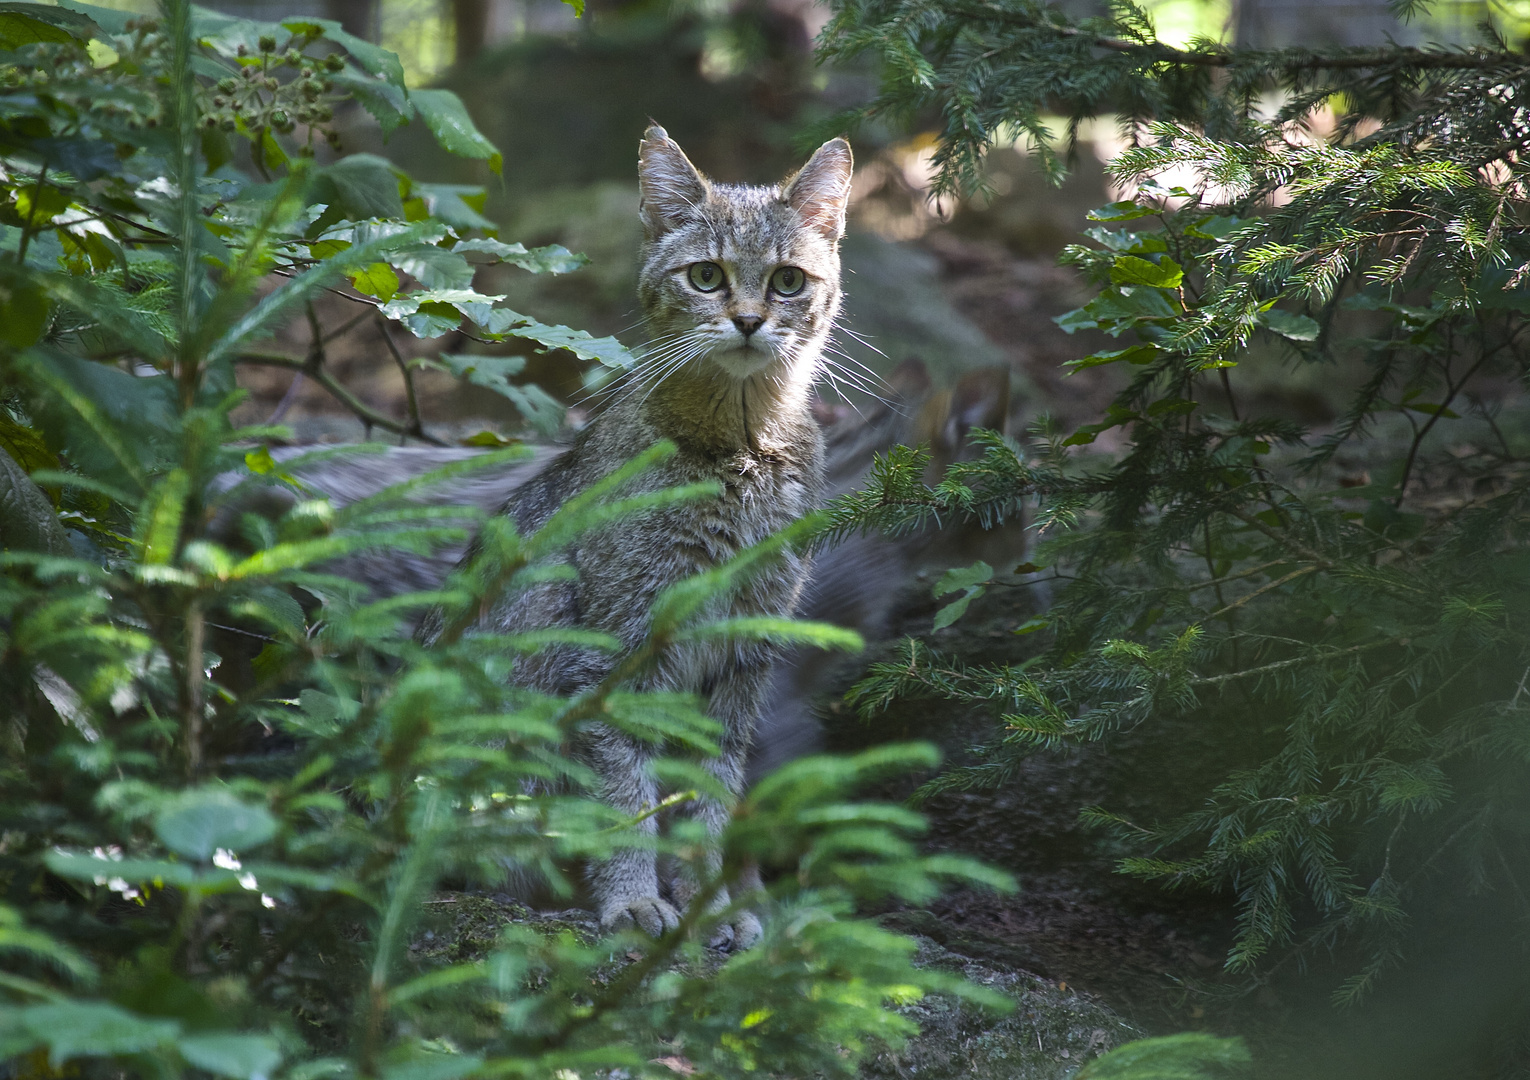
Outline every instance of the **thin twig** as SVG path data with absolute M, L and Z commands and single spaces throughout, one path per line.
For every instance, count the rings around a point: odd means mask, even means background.
M 1194 686 L 1219 684 L 1290 667 L 1313 663 L 1318 663 L 1396 643 L 1398 639 L 1390 638 L 1383 640 L 1350 647 L 1319 655 L 1297 657 L 1257 667 L 1216 676 L 1200 677 L 1189 680 L 1190 685 Z
M 283 354 L 254 351 L 246 351 L 237 355 L 236 362 L 284 368 L 304 372 L 364 422 L 396 434 L 413 436 L 433 446 L 444 447 L 450 444 L 428 434 L 412 432 L 406 425 L 368 406 L 356 397 L 323 368 L 312 369 L 305 360 Z
M 408 434 L 420 438 L 424 437 L 412 373 L 393 340 L 386 321 L 379 315 L 376 321 L 378 330 L 401 373 L 404 382 L 408 423 Z
M 1270 582 L 1206 617 L 1208 621 L 1223 616 L 1263 594 L 1304 575 L 1315 572 L 1321 568 L 1317 566 L 1306 566 L 1285 575 L 1277 580 Z

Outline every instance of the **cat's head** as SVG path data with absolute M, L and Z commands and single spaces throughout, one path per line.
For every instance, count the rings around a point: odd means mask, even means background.
M 653 124 L 640 144 L 639 169 L 644 240 L 639 292 L 656 343 L 652 354 L 657 371 L 705 362 L 738 379 L 764 372 L 777 379 L 810 379 L 821 348 L 828 336 L 840 304 L 839 240 L 843 233 L 852 169 L 851 147 L 843 138 L 824 143 L 801 170 L 777 186 L 761 187 L 714 183 L 701 175 L 663 128 Z

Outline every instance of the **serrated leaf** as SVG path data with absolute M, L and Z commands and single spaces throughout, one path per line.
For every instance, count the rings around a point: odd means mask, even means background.
M 378 123 L 385 139 L 414 116 L 414 109 L 405 90 L 399 85 L 376 76 L 349 71 L 343 71 L 330 77 L 338 89 L 351 95 Z
M 154 817 L 155 835 L 169 848 L 185 857 L 205 861 L 220 847 L 238 852 L 255 847 L 269 840 L 276 833 L 277 821 L 266 808 L 241 801 L 230 792 L 215 788 L 189 789 L 170 800 Z
M 41 43 L 63 43 L 75 40 L 77 36 L 62 28 L 15 10 L 8 4 L 7 9 L 0 9 L 0 49 L 13 50 L 25 45 Z
M 547 347 L 567 350 L 581 359 L 596 361 L 608 368 L 619 370 L 628 370 L 636 365 L 636 359 L 629 350 L 613 337 L 595 338 L 586 331 L 572 329 L 565 326 L 543 324 L 507 309 L 495 309 L 487 322 L 481 324 L 487 333 L 533 340 Z
M 410 98 L 419 115 L 443 149 L 460 156 L 488 161 L 491 170 L 497 173 L 502 169 L 502 158 L 495 146 L 480 133 L 460 98 L 453 92 L 440 88 L 411 91 Z
M 571 272 L 588 264 L 589 260 L 586 255 L 573 253 L 561 245 L 550 245 L 529 250 L 519 243 L 508 244 L 495 239 L 471 239 L 459 242 L 453 250 L 459 252 L 480 252 L 493 255 L 503 261 L 535 273 L 561 274 Z

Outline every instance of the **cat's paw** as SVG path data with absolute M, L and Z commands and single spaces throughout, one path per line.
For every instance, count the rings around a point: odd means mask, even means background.
M 758 917 L 752 912 L 746 910 L 738 913 L 734 918 L 732 926 L 734 933 L 733 950 L 740 951 L 751 948 L 758 944 L 763 934 L 762 926 Z
M 736 914 L 730 922 L 719 924 L 713 931 L 707 942 L 709 948 L 729 952 L 739 952 L 750 948 L 757 944 L 762 935 L 762 926 L 757 916 L 747 910 Z
M 679 914 L 673 906 L 658 897 L 639 897 L 619 906 L 614 906 L 603 911 L 600 918 L 602 930 L 609 932 L 635 925 L 649 935 L 656 938 L 677 929 L 680 921 Z

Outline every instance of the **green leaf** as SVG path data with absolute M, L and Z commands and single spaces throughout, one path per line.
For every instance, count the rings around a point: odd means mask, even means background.
M 403 252 L 389 259 L 394 266 L 418 280 L 427 290 L 470 290 L 476 271 L 463 255 L 432 245 L 422 245 Z
M 460 98 L 452 91 L 441 89 L 414 90 L 409 96 L 420 116 L 443 149 L 460 156 L 477 159 L 487 160 L 492 171 L 499 173 L 502 167 L 502 155 L 478 130 Z
M 573 253 L 561 245 L 550 245 L 529 250 L 519 243 L 507 244 L 495 239 L 471 239 L 459 242 L 453 250 L 457 252 L 480 252 L 497 256 L 501 261 L 510 263 L 533 273 L 563 274 L 576 270 L 588 264 L 588 256 Z
M 1318 323 L 1306 316 L 1272 308 L 1262 313 L 1262 320 L 1271 331 L 1291 340 L 1300 341 L 1313 341 L 1318 337 L 1321 329 Z
M 965 612 L 972 601 L 985 593 L 986 589 L 979 587 L 970 590 L 937 612 L 933 622 L 933 629 L 938 630 L 948 627 L 958 620 Z
M 377 76 L 347 70 L 334 74 L 331 78 L 338 90 L 351 95 L 378 123 L 385 139 L 413 117 L 414 109 L 402 85 Z
M 1064 366 L 1070 369 L 1069 374 L 1084 369 L 1122 361 L 1137 365 L 1148 364 L 1159 355 L 1159 348 L 1149 343 L 1141 343 L 1124 349 L 1097 353 L 1075 360 L 1065 361 Z
M 985 583 L 992 580 L 994 569 L 987 563 L 981 560 L 968 567 L 951 569 L 945 572 L 932 588 L 932 595 L 938 597 L 960 590 L 965 590 L 963 595 L 941 609 L 935 616 L 933 629 L 939 630 L 951 625 L 963 615 L 972 601 L 984 595 L 986 591 Z
M 614 337 L 594 338 L 588 332 L 558 325 L 546 325 L 507 309 L 495 309 L 488 320 L 480 325 L 490 334 L 528 339 L 549 347 L 567 350 L 581 359 L 599 362 L 605 367 L 620 370 L 628 370 L 636 365 L 636 358 Z
M 27 185 L 16 190 L 14 200 L 16 213 L 23 221 L 35 227 L 45 225 L 70 207 L 70 194 L 52 185 Z
M 393 167 L 387 160 L 372 154 L 359 153 L 350 155 L 332 164 L 316 169 L 312 199 L 316 202 L 323 202 L 338 210 L 346 220 L 361 221 L 372 218 L 404 218 L 404 209 L 399 193 L 399 181 Z
M 487 194 L 483 187 L 470 185 L 436 184 L 413 182 L 410 200 L 417 199 L 428 215 L 456 229 L 463 230 L 474 229 L 493 230 L 496 223 L 483 215 Z M 456 250 L 471 250 L 462 248 L 460 243 Z
M 450 1053 L 426 1053 L 406 1060 L 385 1066 L 381 1071 L 382 1080 L 457 1080 L 483 1065 L 483 1059 L 473 1055 Z
M 7 4 L 0 7 L 0 49 L 14 50 L 24 45 L 40 43 L 62 43 L 77 40 L 78 36 L 58 26 L 19 11 L 19 5 Z
M 1183 270 L 1179 264 L 1165 255 L 1157 263 L 1132 255 L 1121 255 L 1115 259 L 1110 276 L 1112 282 L 1119 285 L 1143 285 L 1161 288 L 1176 288 L 1183 280 Z
M 954 568 L 946 571 L 933 586 L 932 595 L 936 597 L 991 581 L 994 573 L 993 568 L 984 561 L 980 560 L 970 566 L 963 568 Z
M 1066 333 L 1072 334 L 1080 330 L 1098 328 L 1098 322 L 1086 307 L 1071 310 L 1053 318 L 1054 323 Z
M 84 16 L 96 25 L 109 33 L 118 34 L 126 32 L 126 23 L 138 16 L 131 10 L 106 8 L 70 0 L 58 0 L 58 7 L 61 12 L 73 12 Z M 39 13 L 39 17 L 50 18 L 52 13 Z M 28 4 L 26 8 L 30 11 L 34 5 Z
M 167 803 L 154 818 L 154 830 L 161 842 L 182 856 L 206 862 L 220 848 L 238 852 L 259 846 L 276 834 L 277 821 L 265 807 L 243 803 L 230 792 L 216 788 L 196 788 L 184 792 Z
M 523 356 L 499 356 L 443 354 L 438 358 L 440 366 L 457 378 L 492 391 L 509 400 L 532 426 L 545 435 L 553 434 L 562 425 L 564 410 L 560 403 L 534 384 L 516 385 L 509 380 L 524 369 L 526 361 Z
M 111 1057 L 145 1052 L 167 1044 L 179 1033 L 180 1025 L 174 1020 L 142 1018 L 108 1002 L 71 1001 L 30 1006 L 20 1012 L 21 1024 L 49 1049 L 49 1062 L 55 1068 L 77 1057 Z
M 1186 227 L 1185 234 L 1200 239 L 1219 240 L 1235 229 L 1247 223 L 1246 219 L 1241 219 L 1233 216 L 1217 215 L 1202 220 Z
M 379 262 L 367 267 L 358 269 L 349 274 L 353 285 L 358 292 L 375 297 L 384 302 L 390 301 L 398 292 L 401 280 L 388 263 Z
M 20 279 L 20 275 L 0 284 L 0 339 L 18 349 L 31 346 L 41 338 L 48 325 L 51 312 L 51 305 L 42 290 L 31 283 Z
M 105 364 L 94 363 L 44 345 L 32 348 L 18 358 L 18 366 L 34 383 L 45 390 L 41 411 L 54 438 L 61 434 L 73 465 L 93 479 L 102 479 L 122 488 L 144 490 L 151 466 L 176 424 L 170 379 L 162 376 L 137 377 Z
M 190 864 L 154 859 L 106 859 L 88 854 L 53 849 L 44 856 L 44 864 L 55 874 L 72 880 L 87 881 L 101 881 L 118 877 L 133 883 L 155 882 L 185 887 L 196 883 L 199 879 L 197 872 Z
M 1124 200 L 1109 204 L 1089 212 L 1087 216 L 1090 221 L 1121 221 L 1153 216 L 1163 212 L 1157 208 L 1138 204 L 1130 200 Z
M 280 1045 L 272 1036 L 226 1033 L 211 1033 L 183 1036 L 176 1043 L 183 1058 L 193 1067 L 234 1080 L 267 1080 L 283 1060 Z

